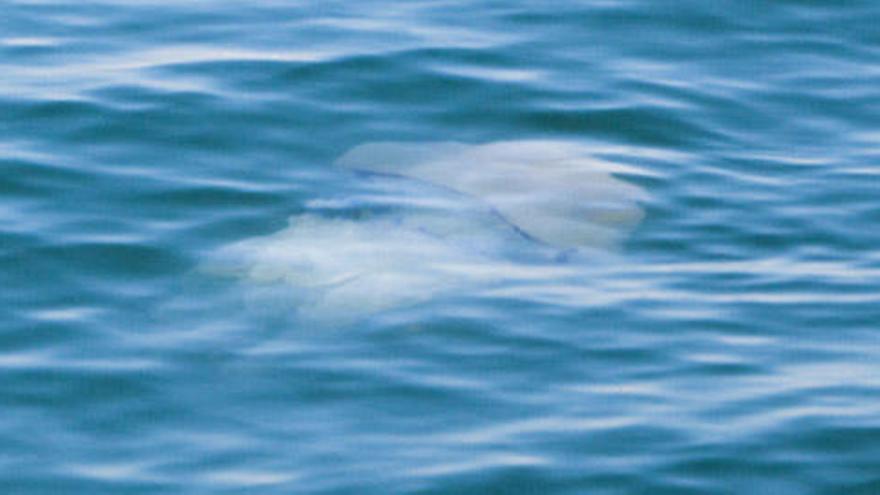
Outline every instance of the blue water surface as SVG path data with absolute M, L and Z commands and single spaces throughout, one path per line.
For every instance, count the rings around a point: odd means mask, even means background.
M 869 0 L 682 1 L 623 0 L 509 1 L 491 0 L 242 1 L 0 0 L 0 492 L 6 494 L 880 494 L 880 3 Z M 337 325 L 308 324 L 282 289 L 204 268 L 229 245 L 278 233 L 300 214 L 356 219 L 380 213 L 344 200 L 362 193 L 370 180 L 333 167 L 334 160 L 356 145 L 380 141 L 489 143 L 523 140 L 587 143 L 602 159 L 639 171 L 625 178 L 645 191 L 644 218 L 609 261 L 579 261 L 586 276 L 573 280 L 539 272 L 539 283 L 454 292 Z

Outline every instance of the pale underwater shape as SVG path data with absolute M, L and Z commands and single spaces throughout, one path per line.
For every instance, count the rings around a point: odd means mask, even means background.
M 572 143 L 544 141 L 515 141 L 476 145 L 453 143 L 377 143 L 358 146 L 341 157 L 336 165 L 368 173 L 363 183 L 391 185 L 367 196 L 368 201 L 336 201 L 343 215 L 309 213 L 291 217 L 288 227 L 274 234 L 250 239 L 222 249 L 209 270 L 232 274 L 259 285 L 282 287 L 300 318 L 307 322 L 323 324 L 346 323 L 391 309 L 415 305 L 443 295 L 460 294 L 479 288 L 571 275 L 601 251 L 608 251 L 643 217 L 638 202 L 646 197 L 640 188 L 609 175 L 616 170 L 632 171 L 589 157 L 588 148 Z M 389 175 L 415 179 L 414 186 L 401 190 L 394 185 L 408 181 Z M 318 202 L 324 208 L 335 203 L 332 199 Z
M 558 248 L 612 247 L 623 233 L 635 226 L 644 216 L 636 201 L 644 198 L 644 193 L 637 187 L 612 176 L 611 172 L 627 170 L 622 167 L 590 157 L 589 148 L 572 143 L 548 141 L 511 141 L 477 145 L 454 143 L 375 143 L 358 146 L 341 157 L 336 163 L 343 167 L 370 172 L 404 176 L 445 187 L 478 198 L 494 209 L 505 219 L 533 239 Z
M 471 282 L 478 282 L 479 275 L 468 273 L 467 266 L 488 264 L 491 260 L 478 252 L 460 248 L 444 239 L 401 224 L 390 218 L 360 220 L 329 218 L 306 214 L 290 218 L 290 227 L 270 236 L 253 239 L 228 247 L 223 255 L 234 260 L 245 269 L 240 273 L 251 282 L 266 284 L 279 283 L 290 290 L 289 294 L 301 317 L 311 322 L 343 322 L 360 316 L 421 302 Z

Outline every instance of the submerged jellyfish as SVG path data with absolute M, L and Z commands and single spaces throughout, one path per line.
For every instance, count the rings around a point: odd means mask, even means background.
M 418 304 L 446 294 L 459 294 L 482 287 L 550 276 L 560 273 L 558 253 L 611 251 L 643 217 L 640 202 L 646 198 L 642 189 L 611 174 L 633 170 L 591 157 L 587 146 L 557 141 L 510 141 L 476 145 L 457 143 L 371 143 L 355 147 L 337 160 L 336 166 L 360 173 L 376 190 L 356 207 L 374 212 L 364 215 L 330 215 L 312 212 L 290 217 L 288 227 L 274 234 L 245 240 L 223 249 L 219 257 L 224 272 L 233 273 L 254 284 L 273 284 L 287 291 L 300 318 L 313 322 L 347 322 L 389 310 Z

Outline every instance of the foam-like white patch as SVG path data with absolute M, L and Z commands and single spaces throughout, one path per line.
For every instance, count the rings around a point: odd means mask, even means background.
M 311 202 L 316 211 L 292 217 L 288 227 L 272 235 L 249 239 L 222 249 L 210 269 L 237 276 L 255 285 L 282 287 L 300 317 L 310 322 L 333 323 L 349 322 L 371 314 L 422 303 L 445 294 L 463 294 L 484 287 L 535 281 L 569 271 L 573 262 L 561 264 L 555 259 L 578 248 L 593 250 L 611 249 L 643 216 L 637 201 L 644 198 L 642 190 L 611 175 L 618 167 L 589 157 L 586 147 L 564 142 L 522 141 L 472 145 L 456 143 L 377 143 L 357 146 L 336 162 L 341 167 L 365 172 L 362 192 L 342 198 L 326 198 Z

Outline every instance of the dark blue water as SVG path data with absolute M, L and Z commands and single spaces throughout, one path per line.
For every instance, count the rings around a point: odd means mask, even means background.
M 467 494 L 786 494 L 880 494 L 880 6 L 871 1 L 465 1 L 65 2 L 0 0 L 0 492 L 7 494 Z M 419 250 L 436 240 L 437 228 L 405 225 L 415 242 L 393 236 L 414 206 L 381 192 L 399 181 L 354 174 L 333 165 L 340 156 L 363 143 L 456 141 L 476 145 L 534 140 L 587 146 L 600 159 L 629 168 L 617 177 L 641 189 L 644 218 L 611 253 L 541 258 L 468 250 L 470 224 L 450 215 L 460 232 L 439 243 L 446 257 L 468 252 L 504 273 L 491 283 L 453 283 L 407 258 L 379 265 L 345 254 L 349 243 Z M 305 315 L 327 287 L 358 287 L 354 297 L 333 298 L 351 317 L 317 323 Z M 346 278 L 305 277 L 295 258 L 307 248 L 324 252 Z M 210 265 L 240 243 L 256 248 L 231 268 Z M 395 285 L 388 275 L 428 274 L 415 285 Z M 297 229 L 309 217 L 327 238 Z M 400 185 L 415 203 L 423 185 Z

